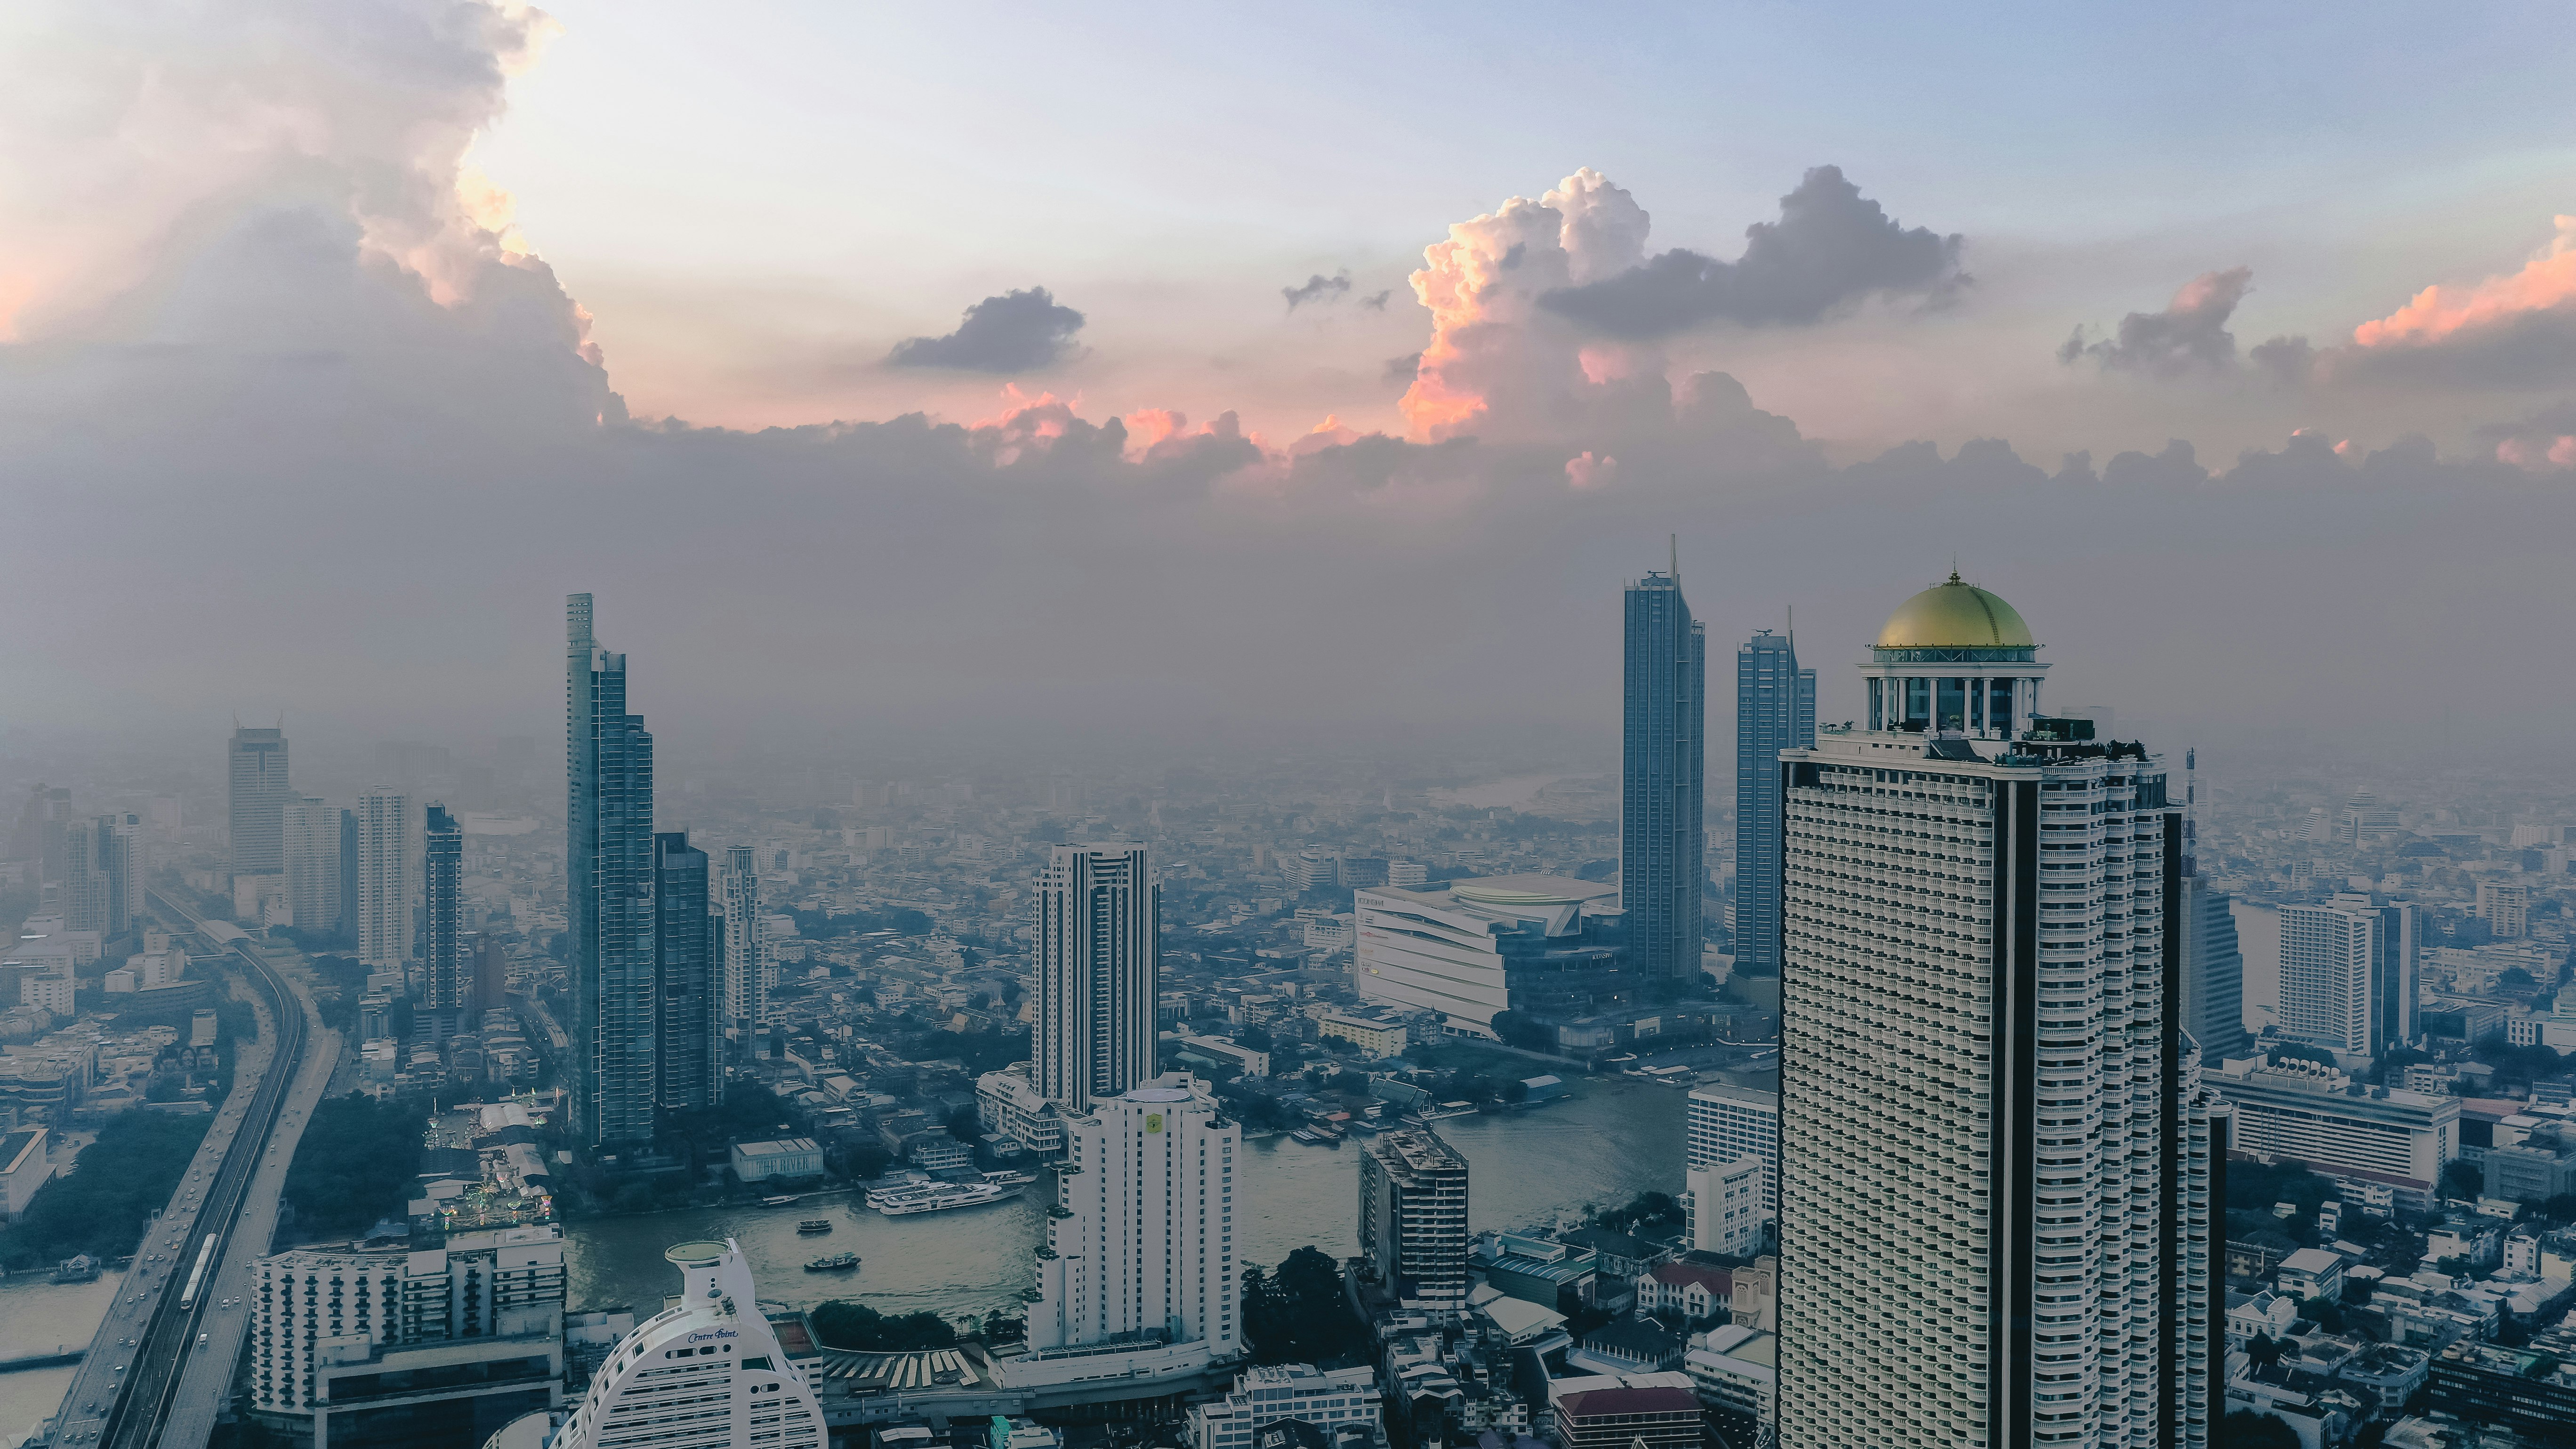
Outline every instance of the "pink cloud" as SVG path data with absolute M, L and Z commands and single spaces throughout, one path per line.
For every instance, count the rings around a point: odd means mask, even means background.
M 1570 486 L 1580 491 L 1590 491 L 1607 486 L 1616 477 L 1617 463 L 1616 458 L 1608 455 L 1597 456 L 1588 450 L 1565 463 L 1565 472 Z
M 2439 343 L 2462 333 L 2493 327 L 2532 313 L 2558 310 L 2576 303 L 2576 216 L 2556 216 L 2556 237 L 2518 272 L 2488 278 L 2468 287 L 2429 286 L 2390 316 L 2360 324 L 2353 332 L 2354 345 L 2368 349 Z

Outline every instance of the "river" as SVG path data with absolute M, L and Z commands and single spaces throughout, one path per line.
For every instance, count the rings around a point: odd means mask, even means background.
M 657 1311 L 677 1280 L 661 1251 L 671 1243 L 702 1238 L 739 1238 L 765 1299 L 805 1308 L 829 1298 L 858 1298 L 888 1315 L 926 1309 L 951 1317 L 1024 1307 L 1020 1295 L 1034 1283 L 1032 1252 L 1043 1236 L 1045 1181 L 1009 1204 L 957 1213 L 890 1218 L 859 1208 L 850 1194 L 810 1198 L 776 1209 L 689 1210 L 574 1223 L 568 1228 L 569 1296 L 575 1311 L 624 1305 L 642 1314 Z M 1449 1119 L 1435 1127 L 1470 1163 L 1470 1224 L 1477 1229 L 1518 1227 L 1623 1202 L 1642 1190 L 1680 1192 L 1687 1093 L 1642 1082 L 1593 1080 L 1577 1086 L 1584 1095 L 1517 1115 Z M 1245 1263 L 1272 1267 L 1297 1247 L 1313 1245 L 1339 1258 L 1353 1254 L 1359 1145 L 1309 1145 L 1282 1135 L 1246 1144 L 1238 1253 Z M 841 1250 L 858 1252 L 865 1262 L 857 1274 L 806 1273 L 803 1262 Z M 829 1235 L 799 1236 L 795 1223 L 816 1216 L 833 1222 Z
M 49 1284 L 43 1272 L 29 1272 L 0 1283 L 0 1358 L 47 1352 L 64 1345 L 87 1347 L 117 1293 L 124 1275 L 113 1271 L 88 1284 Z M 0 1449 L 14 1449 L 40 1421 L 54 1414 L 77 1371 L 76 1364 L 0 1374 Z

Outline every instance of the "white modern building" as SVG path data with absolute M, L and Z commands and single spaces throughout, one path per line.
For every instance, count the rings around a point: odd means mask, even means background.
M 1025 1151 L 1052 1156 L 1065 1150 L 1065 1121 L 1053 1102 L 1039 1092 L 1028 1078 L 1030 1064 L 1023 1062 L 980 1076 L 977 1083 L 979 1124 L 986 1133 L 1015 1140 Z
M 2384 904 L 2364 893 L 2338 893 L 2324 905 L 2294 904 L 2280 908 L 2280 1025 L 2283 1036 L 2354 1058 L 2375 1056 L 2412 1039 L 2415 998 L 2415 915 L 2411 904 Z
M 1373 1365 L 1320 1371 L 1306 1363 L 1251 1367 L 1238 1377 L 1231 1392 L 1222 1398 L 1190 1407 L 1187 1424 L 1188 1449 L 1253 1449 L 1259 1428 L 1284 1418 L 1315 1425 L 1329 1437 L 1346 1424 L 1368 1428 L 1373 1440 L 1383 1437 L 1382 1398 Z
M 1721 1083 L 1706 1083 L 1691 1089 L 1687 1105 L 1686 1169 L 1716 1167 L 1754 1157 L 1764 1166 L 1760 1207 L 1766 1218 L 1777 1215 L 1780 1106 L 1779 1093 Z
M 2207 1292 L 2217 1270 L 2207 1199 L 2212 1104 L 2178 1026 L 2165 905 L 2179 878 L 2181 824 L 2162 763 L 2137 745 L 2093 740 L 2093 723 L 2043 715 L 2035 640 L 2011 605 L 1953 576 L 1898 609 L 1863 667 L 1866 718 L 1781 754 L 1785 826 L 1780 1208 L 1778 1422 L 1782 1449 L 2206 1445 L 2213 1421 Z
M 1530 873 L 1453 882 L 1436 889 L 1370 888 L 1355 892 L 1354 983 L 1363 1001 L 1401 1010 L 1439 1012 L 1451 1026 L 1483 1030 L 1505 1009 L 1555 1008 L 1564 1017 L 1583 1015 L 1584 986 L 1614 976 L 1620 953 L 1613 941 L 1624 922 L 1617 883 Z
M 757 1302 L 754 1281 L 736 1243 L 682 1242 L 664 1253 L 684 1277 L 676 1303 L 639 1325 L 594 1373 L 587 1397 L 550 1441 L 548 1449 L 826 1449 L 829 1434 L 816 1392 L 789 1360 Z
M 378 787 L 361 795 L 356 808 L 356 860 L 355 947 L 359 961 L 373 970 L 403 970 L 413 951 L 415 872 L 412 849 L 411 801 L 403 792 Z
M 564 1248 L 560 1228 L 549 1224 L 455 1234 L 438 1250 L 300 1249 L 261 1259 L 252 1296 L 247 1381 L 253 1413 L 309 1433 L 326 1449 L 334 1420 L 383 1407 L 391 1384 L 416 1383 L 424 1392 L 404 1409 L 406 1418 L 425 1422 L 462 1414 L 464 1426 L 559 1402 L 565 1282 Z M 434 1383 L 476 1390 L 461 1396 L 428 1394 Z
M 2230 1061 L 2207 1079 L 2235 1108 L 2230 1145 L 2234 1150 L 2296 1160 L 2321 1174 L 2389 1188 L 2397 1202 L 2413 1210 L 2429 1210 L 2437 1200 L 2441 1168 L 2460 1155 L 2461 1098 L 2358 1084 L 2342 1071 L 2291 1058 L 2267 1066 L 2260 1057 Z
M 1129 841 L 1057 846 L 1037 883 L 1038 1019 L 1035 1030 L 1035 1086 L 1070 1111 L 1081 1111 L 1097 1098 L 1113 1098 L 1156 1075 L 1156 1008 L 1159 989 L 1159 887 L 1153 880 L 1146 845 Z
M 1067 1149 L 1045 1243 L 1037 1250 L 1037 1298 L 1028 1311 L 1028 1353 L 996 1362 L 1006 1386 L 1040 1387 L 1074 1378 L 1146 1378 L 1199 1371 L 1240 1351 L 1235 1234 L 1239 1129 L 1197 1079 L 1178 1073 L 1153 1079 L 1066 1116 Z
M 1731 1163 L 1689 1166 L 1685 1171 L 1685 1202 L 1692 1248 L 1739 1257 L 1751 1257 L 1762 1250 L 1764 1224 L 1772 1219 L 1762 1200 L 1772 1161 L 1745 1156 Z
M 731 1167 L 739 1181 L 748 1184 L 774 1179 L 795 1179 L 821 1176 L 825 1167 L 823 1151 L 813 1138 L 793 1137 L 765 1141 L 733 1143 L 729 1150 Z
M 721 872 L 719 908 L 723 923 L 719 1006 L 727 1034 L 739 1036 L 756 1030 L 766 1019 L 767 996 L 775 976 L 759 901 L 759 877 L 755 849 L 747 844 L 728 847 Z

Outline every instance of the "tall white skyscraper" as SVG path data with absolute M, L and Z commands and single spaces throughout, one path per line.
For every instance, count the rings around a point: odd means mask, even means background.
M 356 952 L 361 963 L 376 970 L 403 970 L 413 945 L 413 902 L 416 869 L 411 852 L 411 801 L 400 791 L 378 788 L 361 795 L 356 810 L 357 859 L 355 912 Z
M 745 844 L 727 847 L 722 871 L 719 905 L 722 920 L 720 1006 L 724 1028 L 731 1035 L 746 1035 L 756 1030 L 766 1018 L 770 965 L 760 909 L 756 849 Z
M 1096 1098 L 1113 1098 L 1156 1075 L 1156 1016 L 1159 981 L 1159 887 L 1152 878 L 1146 845 L 1130 841 L 1057 846 L 1037 883 L 1039 992 L 1033 1080 L 1041 1094 L 1079 1112 Z
M 1688 1096 L 1685 1169 L 1722 1167 L 1747 1157 L 1759 1159 L 1764 1165 L 1761 1199 L 1764 1216 L 1776 1216 L 1778 1205 L 1778 1177 L 1780 1105 L 1779 1093 L 1715 1082 L 1695 1087 Z
M 2167 909 L 2179 877 L 2181 832 L 2162 764 L 2137 745 L 2093 741 L 2091 723 L 2041 716 L 2035 640 L 2008 603 L 1953 576 L 1896 611 L 1864 666 L 1867 723 L 1820 730 L 1815 747 L 1782 752 L 1785 807 L 1778 1436 L 1784 1449 L 1939 1445 L 1982 1448 L 2204 1445 L 2211 1428 L 2209 1118 L 2214 1109 L 2176 1011 Z
M 281 811 L 285 871 L 290 907 L 297 929 L 310 932 L 331 932 L 339 928 L 341 915 L 339 846 L 340 842 L 340 812 L 319 797 L 294 796 Z
M 1130 1370 L 1146 1375 L 1188 1371 L 1237 1352 L 1240 1335 L 1234 1243 L 1236 1166 L 1241 1132 L 1194 1077 L 1176 1072 L 1094 1100 L 1065 1119 L 1068 1154 L 1058 1174 L 1058 1208 L 1037 1259 L 1038 1299 L 1027 1314 L 1032 1363 L 1016 1364 L 1006 1382 L 1045 1383 L 1063 1359 L 1086 1365 L 1066 1372 L 1096 1378 L 1113 1370 L 1104 1345 L 1132 1343 Z
M 2280 908 L 2280 1028 L 2289 1039 L 2354 1056 L 2375 1056 L 2413 1037 L 2415 931 L 2414 908 L 2406 903 L 2387 904 L 2366 893 L 2337 893 L 2324 905 L 2288 905 Z

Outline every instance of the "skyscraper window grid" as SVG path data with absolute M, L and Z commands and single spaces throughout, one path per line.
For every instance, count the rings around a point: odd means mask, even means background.
M 1646 980 L 1688 978 L 1700 970 L 1704 892 L 1705 629 L 1691 614 L 1678 582 L 1677 550 L 1672 572 L 1647 574 L 1624 592 L 1620 885 L 1632 964 Z
M 1779 879 L 1781 830 L 1778 760 L 1780 751 L 1814 745 L 1816 671 L 1799 667 L 1792 636 L 1762 630 L 1740 646 L 1737 659 L 1736 829 L 1733 944 L 1737 968 L 1775 975 L 1780 961 Z

